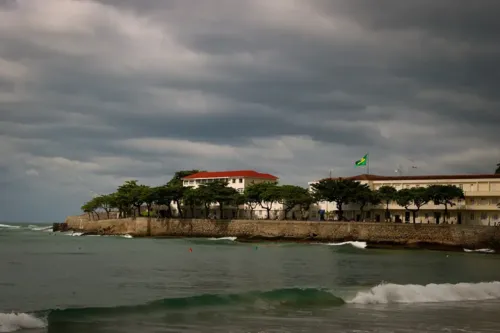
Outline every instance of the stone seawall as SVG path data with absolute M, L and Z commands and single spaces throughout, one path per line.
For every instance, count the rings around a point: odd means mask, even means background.
M 374 245 L 404 245 L 412 247 L 426 246 L 463 247 L 472 249 L 487 248 L 500 250 L 500 227 L 480 226 L 411 224 L 343 222 L 268 221 L 256 220 L 246 220 L 218 221 L 191 219 L 172 219 L 160 221 L 146 218 L 126 219 L 116 219 L 96 221 L 89 221 L 81 216 L 72 216 L 67 218 L 65 222 L 70 230 L 87 233 L 108 234 L 129 234 L 136 237 L 223 237 L 232 236 L 248 240 L 260 240 L 265 239 L 332 242 L 345 241 L 364 241 Z

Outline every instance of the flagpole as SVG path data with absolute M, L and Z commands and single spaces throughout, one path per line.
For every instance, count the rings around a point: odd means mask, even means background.
M 367 172 L 368 176 L 370 174 L 369 169 L 369 159 L 370 161 L 369 151 L 367 154 L 367 165 L 366 163 L 367 167 Z

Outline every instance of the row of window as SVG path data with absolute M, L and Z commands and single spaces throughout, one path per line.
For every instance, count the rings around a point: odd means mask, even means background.
M 187 180 L 184 181 L 184 185 L 188 185 L 201 184 L 210 183 L 216 181 L 228 181 L 228 179 L 224 178 L 212 178 L 208 179 L 203 179 L 191 180 L 187 181 Z M 241 178 L 238 179 L 234 178 L 233 179 L 229 179 L 229 182 L 234 184 L 237 182 L 241 184 L 243 183 L 243 179 Z
M 472 198 L 468 198 L 467 200 L 467 204 L 470 205 L 476 205 L 474 204 L 483 205 L 496 205 L 500 203 L 500 198 L 489 198 L 491 199 L 485 198 L 477 198 L 479 199 Z
M 479 186 L 479 191 L 490 191 L 500 190 L 500 184 L 491 184 L 486 183 L 472 184 L 462 184 L 440 183 L 434 183 L 441 185 L 452 185 L 458 187 L 463 190 L 469 192 L 476 191 L 477 186 Z M 391 184 L 377 184 L 376 187 L 377 189 L 383 186 L 391 186 L 399 190 L 403 188 L 426 187 L 435 184 L 403 184 L 393 183 Z M 492 186 L 490 190 L 490 185 Z

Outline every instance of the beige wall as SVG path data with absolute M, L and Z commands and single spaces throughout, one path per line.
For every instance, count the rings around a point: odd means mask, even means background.
M 360 183 L 368 184 L 374 191 L 383 186 L 392 186 L 399 190 L 404 188 L 423 187 L 434 185 L 453 185 L 463 188 L 466 199 L 457 201 L 453 207 L 448 207 L 450 219 L 448 223 L 457 223 L 461 214 L 461 224 L 472 225 L 500 226 L 500 210 L 497 205 L 500 203 L 500 177 L 496 179 L 454 179 L 432 180 L 395 180 L 373 181 L 360 181 Z M 443 222 L 444 206 L 430 202 L 422 207 L 417 219 L 417 223 L 436 223 L 435 214 L 440 214 L 440 222 Z M 405 221 L 405 210 L 394 202 L 388 206 L 394 221 L 394 215 L 398 215 Z M 345 216 L 348 218 L 355 218 L 360 208 L 356 205 L 347 205 L 342 208 L 346 211 Z M 375 207 L 366 207 L 364 211 L 371 211 L 371 216 L 380 215 L 383 220 L 384 216 L 383 209 L 386 207 L 382 205 Z M 320 202 L 319 206 L 327 211 L 337 211 L 335 203 Z
M 280 221 L 256 221 L 250 220 L 218 221 L 188 219 L 184 220 L 173 219 L 164 221 L 149 220 L 145 218 L 112 220 L 93 222 L 86 221 L 79 217 L 68 217 L 66 221 L 71 229 L 86 232 L 100 232 L 106 234 L 130 234 L 134 236 L 168 236 L 191 237 L 217 237 L 234 236 L 242 238 L 288 238 L 296 240 L 304 240 L 313 234 L 317 235 L 316 239 L 323 241 L 336 241 L 355 240 L 373 242 L 385 242 L 403 244 L 411 244 L 420 242 L 445 245 L 461 246 L 469 248 L 500 248 L 500 228 L 447 225 L 372 223 L 322 222 Z

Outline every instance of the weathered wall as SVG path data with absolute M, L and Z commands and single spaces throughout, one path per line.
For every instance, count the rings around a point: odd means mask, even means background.
M 179 220 L 175 219 L 160 221 L 145 218 L 90 221 L 80 216 L 66 218 L 66 222 L 71 230 L 93 233 L 114 234 L 129 234 L 135 236 L 219 237 L 234 236 L 242 238 L 286 238 L 299 240 L 308 239 L 314 234 L 314 239 L 320 241 L 333 241 L 356 240 L 377 243 L 410 244 L 423 243 L 474 248 L 486 247 L 500 249 L 500 228 L 484 226 L 443 225 L 346 222 L 320 222 L 243 220 L 225 221 L 217 221 L 190 219 Z

